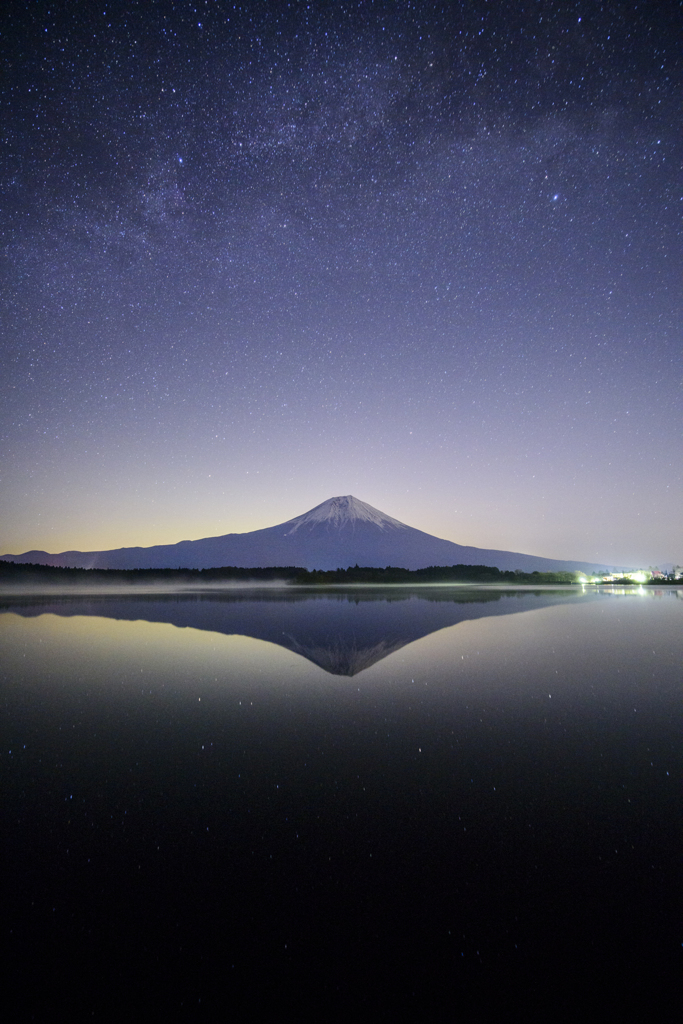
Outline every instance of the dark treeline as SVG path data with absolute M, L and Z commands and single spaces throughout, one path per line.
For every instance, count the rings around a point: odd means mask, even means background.
M 296 576 L 294 583 L 308 585 L 318 585 L 368 583 L 388 584 L 407 583 L 471 582 L 484 583 L 577 583 L 579 574 L 572 572 L 542 572 L 525 573 L 518 571 L 502 571 L 492 566 L 458 564 L 450 566 L 434 566 L 413 570 L 389 566 L 385 568 L 362 567 L 358 566 L 327 571 L 316 570 L 304 571 Z
M 577 583 L 582 574 L 573 572 L 539 572 L 503 571 L 491 566 L 473 565 L 432 566 L 415 570 L 398 567 L 351 567 L 326 571 L 293 566 L 277 567 L 218 567 L 206 569 L 172 568 L 133 569 L 129 570 L 70 568 L 0 560 L 0 583 L 47 583 L 98 584 L 208 583 L 233 581 L 252 582 L 278 580 L 305 586 L 337 585 L 344 584 L 460 583 L 569 584 Z M 671 580 L 651 579 L 647 585 L 660 585 L 675 582 Z M 643 585 L 626 578 L 614 582 L 624 585 Z
M 167 568 L 119 570 L 115 569 L 94 569 L 55 567 L 41 564 L 0 561 L 0 582 L 64 582 L 90 584 L 99 583 L 120 583 L 131 584 L 200 582 L 293 580 L 307 571 L 299 566 L 246 568 L 229 566 L 205 569 Z
M 161 583 L 205 583 L 227 581 L 264 581 L 281 580 L 303 585 L 325 585 L 367 583 L 383 584 L 447 582 L 508 583 L 575 583 L 579 574 L 568 572 L 546 573 L 535 572 L 503 571 L 491 566 L 475 565 L 432 566 L 416 570 L 388 566 L 384 568 L 358 566 L 326 571 L 320 570 L 309 571 L 301 567 L 219 567 L 206 569 L 170 568 L 118 570 L 56 567 L 40 564 L 0 561 L 0 582 L 103 583 L 138 584 Z

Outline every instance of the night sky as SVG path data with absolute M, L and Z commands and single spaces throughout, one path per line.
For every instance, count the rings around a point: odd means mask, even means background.
M 0 551 L 91 549 L 164 543 L 273 526 L 334 495 L 352 494 L 413 526 L 460 543 L 635 566 L 683 561 L 682 517 L 681 164 L 681 4 L 673 2 L 295 2 L 32 2 L 5 3 L 0 19 L 3 66 L 1 171 L 2 337 Z

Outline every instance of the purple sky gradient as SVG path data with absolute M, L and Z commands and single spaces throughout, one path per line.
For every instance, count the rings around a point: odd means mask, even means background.
M 49 3 L 5 4 L 0 22 L 3 63 L 2 232 L 2 329 L 0 551 L 96 549 L 172 542 L 275 525 L 334 495 L 352 494 L 417 528 L 462 543 L 564 558 L 644 565 L 683 560 L 681 267 L 681 9 L 679 3 L 408 3 Z

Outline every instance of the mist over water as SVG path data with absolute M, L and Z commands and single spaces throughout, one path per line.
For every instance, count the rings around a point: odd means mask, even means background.
M 82 1013 L 129 1012 L 151 990 L 164 1012 L 252 1019 L 274 999 L 298 1009 L 335 1007 L 380 1018 L 396 1002 L 414 1019 L 454 1020 L 453 1007 L 491 1009 L 505 996 L 507 1020 L 538 1006 L 559 1018 L 585 1008 L 677 1004 L 683 921 L 680 870 L 683 591 L 502 591 L 444 588 L 437 592 L 233 593 L 4 597 L 0 605 L 6 834 L 6 920 L 10 943 L 9 973 L 35 1013 L 46 1008 L 30 981 L 38 963 L 51 995 Z

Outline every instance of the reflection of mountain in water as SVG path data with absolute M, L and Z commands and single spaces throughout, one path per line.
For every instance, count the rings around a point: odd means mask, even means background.
M 277 644 L 310 660 L 331 674 L 351 677 L 412 642 L 431 633 L 466 620 L 534 609 L 577 599 L 576 591 L 480 591 L 460 589 L 418 594 L 414 592 L 376 591 L 291 595 L 256 593 L 215 592 L 142 595 L 109 595 L 2 598 L 0 611 L 11 611 L 27 617 L 43 614 L 100 616 L 121 620 L 159 622 L 230 635 L 239 634 Z
M 353 676 L 405 646 L 411 640 L 400 638 L 391 643 L 383 639 L 371 646 L 360 647 L 354 639 L 341 637 L 329 638 L 327 643 L 303 645 L 293 637 L 288 638 L 292 643 L 285 645 L 331 674 Z

